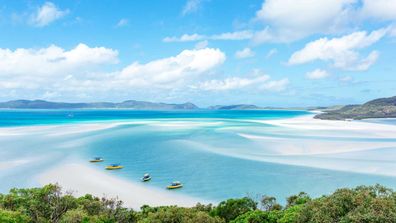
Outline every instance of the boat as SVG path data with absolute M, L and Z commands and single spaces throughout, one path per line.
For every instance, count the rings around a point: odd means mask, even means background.
M 183 186 L 179 181 L 176 181 L 172 182 L 168 187 L 167 185 L 167 189 L 177 189 L 183 187 Z
M 143 182 L 146 182 L 151 180 L 151 176 L 147 173 L 145 174 L 144 175 L 142 179 Z
M 119 164 L 112 164 L 108 166 L 106 166 L 107 171 L 108 170 L 114 170 L 121 169 L 124 167 Z
M 93 159 L 89 161 L 93 163 L 98 162 L 103 162 L 104 160 L 104 159 L 100 157 L 96 157 Z

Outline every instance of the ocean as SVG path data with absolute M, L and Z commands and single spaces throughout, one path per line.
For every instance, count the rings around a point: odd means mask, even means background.
M 357 132 L 349 132 L 308 129 L 296 129 L 270 124 L 265 121 L 300 117 L 310 115 L 307 111 L 266 110 L 246 111 L 215 111 L 209 110 L 187 111 L 145 111 L 123 110 L 0 110 L 0 194 L 14 187 L 29 187 L 40 186 L 35 176 L 57 165 L 75 162 L 80 162 L 91 166 L 99 171 L 104 171 L 105 164 L 118 163 L 124 166 L 122 170 L 107 172 L 125 180 L 165 190 L 166 185 L 173 181 L 181 181 L 185 186 L 181 189 L 173 192 L 216 202 L 230 198 L 248 196 L 257 198 L 264 194 L 276 197 L 283 204 L 287 196 L 303 191 L 314 197 L 333 192 L 336 188 L 379 183 L 392 188 L 396 188 L 396 177 L 386 173 L 396 169 L 396 137 L 375 137 L 375 134 L 362 137 Z M 147 183 L 139 182 L 144 173 L 150 173 L 153 179 Z M 105 158 L 103 163 L 88 163 L 90 159 L 98 156 Z M 330 148 L 328 153 L 319 153 L 311 152 L 321 148 Z M 345 145 L 345 152 L 332 152 L 332 147 L 343 149 Z M 83 126 L 95 126 L 91 130 Z M 386 120 L 380 123 L 386 125 Z

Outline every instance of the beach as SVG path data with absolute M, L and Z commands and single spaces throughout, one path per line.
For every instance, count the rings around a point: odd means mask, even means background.
M 329 192 L 336 187 L 380 182 L 386 185 L 391 185 L 396 175 L 396 129 L 394 125 L 356 121 L 330 121 L 314 119 L 312 114 L 293 117 L 264 119 L 227 119 L 223 118 L 185 119 L 171 119 L 123 120 L 99 122 L 10 127 L 0 128 L 0 139 L 5 147 L 0 152 L 3 158 L 0 162 L 0 178 L 4 180 L 3 190 L 16 186 L 40 186 L 50 183 L 58 183 L 66 191 L 70 191 L 79 196 L 89 193 L 99 197 L 118 198 L 124 201 L 127 206 L 137 209 L 145 204 L 153 206 L 172 205 L 191 207 L 197 203 L 215 203 L 225 198 L 257 193 L 264 191 L 279 196 L 309 189 L 314 194 L 321 194 Z M 121 161 L 126 167 L 120 172 L 105 171 L 103 166 L 113 161 Z M 181 191 L 169 191 L 164 188 L 173 180 L 180 180 L 187 185 Z M 93 165 L 86 161 L 97 154 L 102 155 L 107 159 L 105 164 Z M 153 182 L 146 184 L 138 180 L 146 170 L 155 176 Z M 294 178 L 306 179 L 304 183 L 292 184 Z M 322 181 L 323 184 L 313 186 L 311 181 Z
M 147 204 L 153 206 L 176 205 L 184 207 L 191 207 L 198 203 L 209 203 L 208 201 L 204 201 L 201 199 L 191 197 L 148 186 L 141 182 L 134 182 L 124 180 L 107 173 L 96 170 L 95 169 L 81 163 L 73 163 L 71 164 L 67 164 L 56 167 L 37 176 L 38 182 L 42 185 L 51 184 L 49 183 L 61 185 L 63 190 L 71 192 L 77 196 L 82 196 L 86 194 L 91 194 L 98 197 L 117 198 L 123 201 L 126 207 L 129 207 L 138 210 L 142 206 Z

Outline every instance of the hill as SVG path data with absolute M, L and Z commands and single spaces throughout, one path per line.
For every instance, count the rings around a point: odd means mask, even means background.
M 372 100 L 361 105 L 347 105 L 337 109 L 333 110 L 329 110 L 324 113 L 316 115 L 315 118 L 319 119 L 334 120 L 354 119 L 359 120 L 359 119 L 376 118 L 396 118 L 396 96 L 386 98 L 381 98 Z

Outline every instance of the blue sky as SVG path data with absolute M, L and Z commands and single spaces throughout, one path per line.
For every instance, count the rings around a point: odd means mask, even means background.
M 375 98 L 396 95 L 396 78 L 395 74 L 396 54 L 396 0 L 247 0 L 243 1 L 225 0 L 119 1 L 0 1 L 0 101 L 18 99 L 41 99 L 57 101 L 121 101 L 129 99 L 180 103 L 188 101 L 204 106 L 219 104 L 232 104 L 249 103 L 265 106 L 305 106 L 359 103 Z

